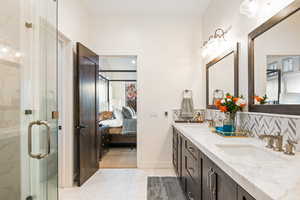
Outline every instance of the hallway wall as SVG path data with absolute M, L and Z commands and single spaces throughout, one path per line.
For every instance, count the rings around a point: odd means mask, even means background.
M 138 110 L 138 153 L 139 167 L 152 168 L 171 167 L 171 109 L 180 108 L 181 94 L 184 89 L 193 89 L 196 107 L 204 107 L 204 102 L 202 96 L 204 87 L 202 86 L 201 59 L 199 50 L 201 45 L 201 16 L 183 16 L 179 15 L 169 16 L 147 16 L 109 16 L 105 15 L 94 18 L 90 25 L 95 30 L 90 32 L 90 47 L 95 50 L 99 55 L 104 54 L 131 54 L 138 55 L 138 89 L 139 93 Z M 169 117 L 164 116 L 165 111 L 169 111 Z
M 62 1 L 57 1 L 59 2 L 58 9 L 58 29 L 66 36 L 73 41 L 81 42 L 82 43 L 86 45 L 87 45 L 89 29 L 89 13 L 87 9 L 83 3 L 79 0 L 60 0 Z

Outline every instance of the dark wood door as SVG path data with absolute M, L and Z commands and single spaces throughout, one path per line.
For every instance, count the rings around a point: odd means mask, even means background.
M 98 156 L 97 139 L 97 128 L 98 130 L 97 121 L 96 111 L 97 105 L 96 100 L 97 92 L 96 88 L 98 69 L 98 55 L 94 53 L 90 50 L 81 44 L 77 42 L 77 67 L 76 71 L 77 75 L 77 85 L 75 85 L 75 91 L 77 99 L 75 102 L 75 110 L 77 118 L 75 122 L 76 128 L 76 133 L 78 141 L 78 155 L 79 175 L 78 180 L 80 186 L 98 170 L 98 161 L 97 154 Z

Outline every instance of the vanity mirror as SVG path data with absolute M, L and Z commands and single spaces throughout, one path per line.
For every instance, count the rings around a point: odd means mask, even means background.
M 300 29 L 300 1 L 296 0 L 266 22 L 249 34 L 249 111 L 256 112 L 300 115 Z M 262 97 L 266 100 L 261 101 Z
M 239 55 L 239 43 L 237 43 L 234 48 L 229 50 L 221 56 L 218 57 L 209 62 L 206 66 L 206 100 L 208 109 L 216 109 L 216 106 L 214 104 L 216 99 L 223 98 L 226 93 L 229 93 L 238 96 L 238 77 L 239 69 L 238 71 Z

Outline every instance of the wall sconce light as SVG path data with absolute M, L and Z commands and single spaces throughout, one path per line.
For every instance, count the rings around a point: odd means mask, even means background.
M 258 5 L 257 0 L 245 0 L 241 3 L 240 8 L 240 13 L 247 16 L 247 17 L 252 18 L 256 17 L 258 9 Z
M 224 51 L 229 48 L 230 44 L 226 39 L 225 36 L 231 28 L 230 26 L 227 30 L 224 30 L 220 28 L 216 29 L 213 35 L 210 35 L 208 40 L 203 43 L 202 50 L 202 57 L 204 58 L 212 54 L 220 54 Z

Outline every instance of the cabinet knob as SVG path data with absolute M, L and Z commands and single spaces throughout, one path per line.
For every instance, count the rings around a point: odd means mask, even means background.
M 192 193 L 190 192 L 188 192 L 188 196 L 189 200 L 195 200 Z
M 195 168 L 190 167 L 187 169 L 192 172 L 193 174 L 195 170 L 193 169 Z
M 193 147 L 188 147 L 188 148 L 193 154 L 195 151 Z

